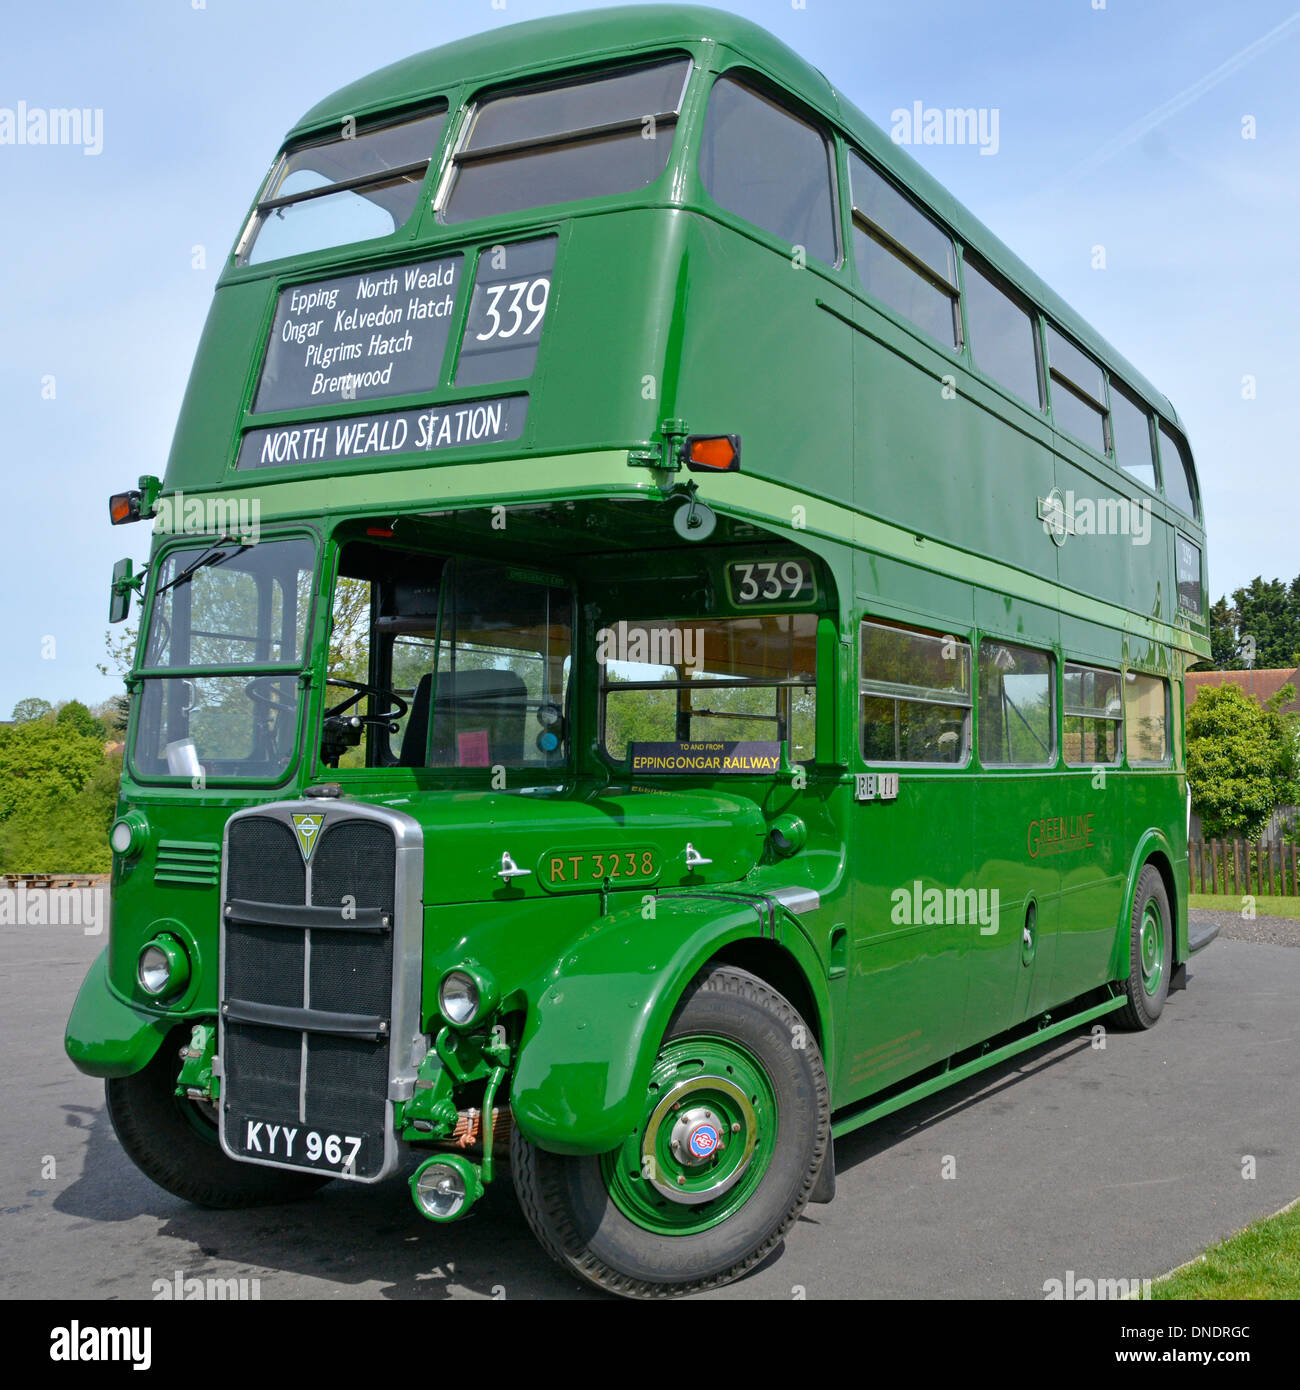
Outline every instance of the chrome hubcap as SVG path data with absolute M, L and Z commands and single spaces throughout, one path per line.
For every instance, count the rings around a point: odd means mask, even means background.
M 716 1075 L 703 1075 L 684 1080 L 669 1089 L 657 1104 L 646 1127 L 641 1152 L 644 1174 L 657 1191 L 677 1203 L 694 1206 L 715 1199 L 735 1185 L 749 1165 L 758 1139 L 757 1118 L 749 1096 L 730 1079 Z M 732 1153 L 723 1173 L 715 1183 L 685 1188 L 660 1170 L 656 1159 L 658 1138 L 663 1125 L 671 1123 L 669 1146 L 674 1159 L 684 1168 L 702 1171 L 707 1165 L 716 1164 L 731 1143 L 743 1145 L 740 1155 Z M 726 1098 L 742 1116 L 737 1133 L 720 1118 L 716 1110 L 706 1104 L 690 1106 L 691 1095 L 711 1092 Z

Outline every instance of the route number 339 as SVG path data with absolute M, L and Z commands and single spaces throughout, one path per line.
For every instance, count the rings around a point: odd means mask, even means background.
M 487 301 L 482 310 L 487 320 L 486 329 L 475 334 L 477 341 L 507 340 L 519 335 L 529 338 L 539 329 L 545 314 L 551 283 L 548 276 L 540 276 L 536 278 L 494 285 L 487 288 Z M 525 318 L 529 319 L 527 327 L 523 328 Z

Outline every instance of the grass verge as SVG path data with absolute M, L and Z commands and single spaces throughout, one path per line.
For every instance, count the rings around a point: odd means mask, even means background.
M 1150 1298 L 1158 1300 L 1300 1300 L 1300 1198 L 1282 1211 L 1255 1223 L 1209 1249 L 1204 1255 L 1154 1282 Z
M 1300 919 L 1300 896 L 1255 896 L 1255 914 Z M 1242 899 L 1239 895 L 1191 893 L 1189 897 L 1189 906 L 1194 909 L 1221 911 L 1240 913 L 1242 908 Z

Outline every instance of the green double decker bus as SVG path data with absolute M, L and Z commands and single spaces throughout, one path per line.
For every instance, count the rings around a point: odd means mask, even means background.
M 1199 486 L 1173 406 L 819 73 L 758 27 L 708 8 L 644 6 L 549 17 L 415 55 L 328 96 L 290 131 L 241 227 L 204 328 L 165 472 L 112 499 L 113 521 L 154 521 L 146 574 L 117 567 L 112 617 L 142 605 L 113 861 L 111 940 L 82 987 L 66 1032 L 70 1058 L 106 1082 L 108 1111 L 128 1156 L 169 1193 L 218 1209 L 307 1196 L 332 1179 L 371 1184 L 406 1170 L 416 1208 L 436 1222 L 460 1218 L 506 1169 L 541 1245 L 578 1278 L 627 1296 L 684 1294 L 731 1282 L 773 1252 L 806 1204 L 834 1197 L 834 1138 L 1084 1023 L 1151 1027 L 1190 957 L 1182 678 L 1208 649 Z

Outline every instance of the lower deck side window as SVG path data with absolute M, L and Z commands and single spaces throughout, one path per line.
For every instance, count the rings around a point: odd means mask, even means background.
M 1135 765 L 1165 763 L 1169 757 L 1169 707 L 1168 682 L 1163 678 L 1129 671 L 1125 674 L 1124 701 L 1127 730 L 1126 746 L 1128 762 Z
M 878 622 L 864 621 L 861 628 L 860 683 L 860 721 L 862 757 L 869 762 L 964 765 L 969 752 L 971 711 L 970 644 L 951 635 L 934 634 Z

